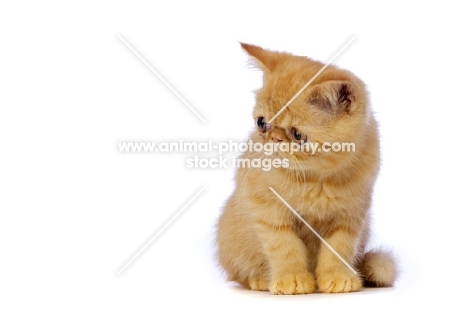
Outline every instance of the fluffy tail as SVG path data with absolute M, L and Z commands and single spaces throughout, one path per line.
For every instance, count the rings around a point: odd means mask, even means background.
M 396 279 L 398 274 L 398 270 L 396 261 L 392 253 L 388 251 L 380 250 L 368 251 L 365 255 L 364 255 L 360 264 L 359 269 L 363 277 L 366 286 L 375 287 L 388 287 L 393 285 Z

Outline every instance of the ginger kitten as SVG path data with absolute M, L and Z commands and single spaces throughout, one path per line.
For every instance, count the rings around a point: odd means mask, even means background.
M 274 294 L 308 294 L 316 290 L 329 293 L 359 291 L 364 284 L 372 286 L 391 286 L 396 278 L 396 267 L 392 254 L 382 251 L 365 252 L 369 234 L 369 211 L 374 183 L 379 170 L 379 139 L 377 125 L 370 108 L 364 83 L 350 72 L 333 66 L 328 67 L 285 109 L 270 123 L 270 119 L 323 67 L 322 63 L 303 57 L 263 49 L 257 46 L 241 43 L 242 48 L 253 58 L 257 66 L 263 70 L 263 86 L 256 94 L 256 103 L 253 114 L 257 128 L 249 137 L 254 143 L 291 144 L 317 143 L 320 147 L 327 143 L 354 142 L 354 152 L 312 152 L 304 150 L 292 153 L 279 150 L 270 155 L 248 150 L 242 155 L 242 159 L 265 158 L 287 160 L 290 165 L 269 169 L 239 167 L 236 177 L 236 188 L 226 204 L 219 220 L 217 233 L 218 259 L 229 279 L 253 290 L 268 290 Z M 269 188 L 273 188 L 346 261 L 359 273 L 354 273 L 300 221 Z

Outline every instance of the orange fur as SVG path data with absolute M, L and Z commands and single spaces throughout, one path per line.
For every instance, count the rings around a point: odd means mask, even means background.
M 289 162 L 289 167 L 274 168 L 268 172 L 257 168 L 239 168 L 236 177 L 236 188 L 226 204 L 218 223 L 217 240 L 219 262 L 231 280 L 253 290 L 268 290 L 274 294 L 297 294 L 312 293 L 317 289 L 322 292 L 349 292 L 359 290 L 366 283 L 377 286 L 391 286 L 396 278 L 396 268 L 392 255 L 382 252 L 365 253 L 369 232 L 369 211 L 373 187 L 380 165 L 377 125 L 370 108 L 364 83 L 350 72 L 330 65 L 270 124 L 271 128 L 263 132 L 256 129 L 249 138 L 254 142 L 269 143 L 294 143 L 293 133 L 297 131 L 311 141 L 322 144 L 326 142 L 354 142 L 356 152 L 319 152 L 313 155 L 306 152 L 287 153 L 279 151 L 270 155 L 247 150 L 241 157 L 245 159 L 262 158 L 286 158 Z M 268 121 L 323 67 L 322 63 L 303 57 L 266 50 L 256 46 L 240 43 L 264 72 L 263 87 L 257 91 L 253 119 L 261 117 Z M 353 273 L 304 225 L 293 214 L 268 188 L 276 190 L 345 260 L 359 271 L 358 276 Z

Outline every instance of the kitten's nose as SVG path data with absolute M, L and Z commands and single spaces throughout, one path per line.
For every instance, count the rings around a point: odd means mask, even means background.
M 284 141 L 282 140 L 282 136 L 277 132 L 272 132 L 271 137 L 272 140 L 277 143 L 280 142 Z

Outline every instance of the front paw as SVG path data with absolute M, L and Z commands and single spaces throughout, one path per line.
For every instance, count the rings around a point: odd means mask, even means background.
M 266 279 L 259 277 L 251 277 L 253 278 L 249 278 L 248 283 L 249 287 L 251 290 L 262 291 L 267 291 L 269 290 L 268 286 L 268 282 Z
M 301 272 L 303 273 L 290 274 L 273 279 L 270 284 L 269 289 L 272 294 L 279 295 L 304 294 L 313 293 L 316 287 L 314 279 L 312 275 L 306 272 Z
M 326 293 L 338 293 L 353 292 L 358 291 L 362 288 L 362 284 L 361 280 L 359 276 L 354 274 L 349 270 L 343 270 L 339 271 L 335 270 L 321 273 L 317 277 L 317 284 L 320 291 Z

